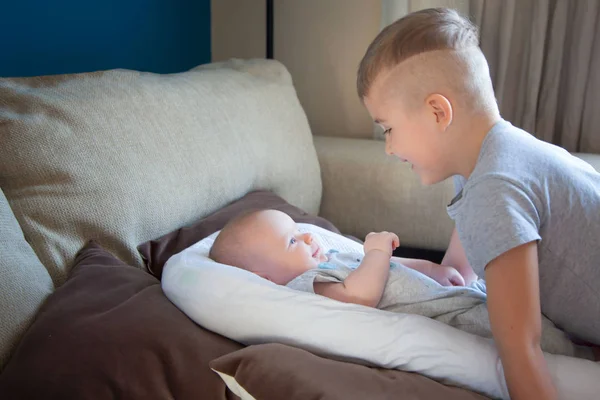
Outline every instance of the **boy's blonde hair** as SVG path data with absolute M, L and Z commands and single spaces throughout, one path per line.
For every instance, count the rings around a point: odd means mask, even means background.
M 404 85 L 404 91 L 414 92 L 415 83 L 421 88 L 427 87 L 435 91 L 440 86 L 457 93 L 467 107 L 496 106 L 487 63 L 479 47 L 478 27 L 454 10 L 443 8 L 432 8 L 411 13 L 384 28 L 369 46 L 359 66 L 357 80 L 358 94 L 362 101 L 368 95 L 376 78 L 384 71 L 389 71 L 403 63 L 417 59 L 415 65 L 407 68 L 413 76 Z

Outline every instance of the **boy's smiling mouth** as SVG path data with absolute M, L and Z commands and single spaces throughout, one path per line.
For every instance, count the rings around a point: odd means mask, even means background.
M 414 169 L 414 164 L 407 160 L 408 159 L 400 158 L 400 161 L 403 163 L 409 163 L 410 165 L 411 170 Z

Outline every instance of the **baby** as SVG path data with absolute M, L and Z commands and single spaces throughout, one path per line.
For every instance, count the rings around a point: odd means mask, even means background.
M 484 281 L 478 280 L 467 286 L 458 272 L 452 267 L 438 265 L 428 261 L 393 257 L 392 252 L 399 244 L 399 239 L 395 234 L 387 232 L 371 233 L 367 236 L 364 245 L 364 253 L 342 253 L 332 250 L 326 252 L 310 233 L 301 233 L 296 224 L 287 214 L 276 210 L 260 210 L 234 219 L 225 226 L 214 242 L 209 255 L 215 261 L 247 270 L 275 283 L 295 289 L 314 293 L 340 301 L 374 307 L 392 312 L 417 314 L 432 318 L 468 332 L 488 338 L 492 337 L 486 305 L 486 290 Z M 543 316 L 542 349 L 547 352 L 590 359 L 594 358 L 591 349 L 573 344 L 566 335 Z

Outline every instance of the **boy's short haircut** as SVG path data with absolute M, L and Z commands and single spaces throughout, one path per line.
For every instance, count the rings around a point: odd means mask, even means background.
M 448 59 L 447 65 L 457 67 L 455 73 L 467 79 L 469 73 L 475 82 L 468 82 L 468 86 L 479 86 L 474 88 L 475 93 L 470 94 L 476 104 L 482 101 L 476 97 L 490 97 L 494 97 L 487 63 L 479 47 L 479 34 L 477 26 L 454 10 L 443 8 L 432 8 L 412 13 L 394 22 L 382 30 L 369 46 L 359 66 L 357 78 L 357 85 L 358 95 L 362 101 L 368 95 L 374 81 L 381 72 L 392 69 L 410 58 L 439 50 L 450 50 L 443 55 Z M 431 74 L 451 75 L 453 71 L 441 69 L 437 71 L 430 71 Z M 431 62 L 426 65 L 433 67 L 436 63 Z M 456 77 L 447 76 L 449 81 Z

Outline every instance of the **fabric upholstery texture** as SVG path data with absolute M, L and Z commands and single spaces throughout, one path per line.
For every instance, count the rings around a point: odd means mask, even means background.
M 34 318 L 35 314 L 45 299 L 54 289 L 50 276 L 25 239 L 20 227 L 13 214 L 1 189 L 0 191 L 0 305 L 1 309 L 0 318 L 0 371 L 8 359 L 12 350 Z
M 0 376 L 0 398 L 5 399 L 132 399 L 231 399 L 236 398 L 228 393 L 222 381 L 208 366 L 209 361 L 241 348 L 240 344 L 203 329 L 191 321 L 164 296 L 158 280 L 145 271 L 127 265 L 91 241 L 78 254 L 69 280 L 49 297 Z
M 233 61 L 200 67 L 184 73 L 165 75 L 121 70 L 69 75 L 0 79 L 0 181 L 4 192 L 28 240 L 58 287 L 66 279 L 68 266 L 76 253 L 88 239 L 93 239 L 129 264 L 142 268 L 143 264 L 136 250 L 137 244 L 189 224 L 253 190 L 262 189 L 273 191 L 291 203 L 316 215 L 321 195 L 320 171 L 308 122 L 296 95 L 289 73 L 280 63 L 270 60 Z
M 600 172 L 600 154 L 580 153 L 574 153 L 574 155 L 587 162 L 592 166 L 595 170 Z

